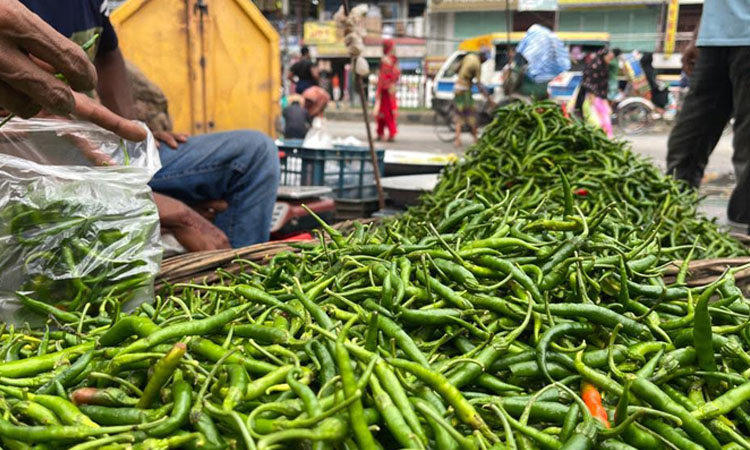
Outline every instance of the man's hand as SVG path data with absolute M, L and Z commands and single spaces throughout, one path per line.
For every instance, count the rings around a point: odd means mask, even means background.
M 682 53 L 682 69 L 688 76 L 692 75 L 698 56 L 698 49 L 695 44 L 694 40 Z
M 203 203 L 191 205 L 192 208 L 202 216 L 208 220 L 212 222 L 216 219 L 216 215 L 227 210 L 230 205 L 224 200 L 211 200 Z
M 173 149 L 177 149 L 178 145 L 187 141 L 189 137 L 187 134 L 181 133 L 176 133 L 169 131 L 157 131 L 152 133 L 156 139 L 157 147 L 161 147 L 160 146 L 162 142 L 168 146 Z
M 147 136 L 147 132 L 144 126 L 140 125 L 134 121 L 128 120 L 114 113 L 100 103 L 84 94 L 76 92 L 74 93 L 75 103 L 75 109 L 73 114 L 78 118 L 91 122 L 118 135 L 126 140 L 135 141 L 143 141 Z
M 154 199 L 158 207 L 160 220 L 162 227 L 174 234 L 175 238 L 190 252 L 231 248 L 228 238 L 223 232 L 195 211 L 180 201 L 161 194 L 154 193 Z
M 37 114 L 42 107 L 54 113 L 64 115 L 73 112 L 75 105 L 73 90 L 81 91 L 94 90 L 97 80 L 95 68 L 88 60 L 83 50 L 60 34 L 16 0 L 2 0 L 0 4 L 0 106 L 26 119 Z M 51 66 L 55 73 L 62 73 L 70 85 L 67 85 L 36 63 L 32 57 Z

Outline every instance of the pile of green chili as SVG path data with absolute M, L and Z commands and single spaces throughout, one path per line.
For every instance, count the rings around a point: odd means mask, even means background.
M 605 134 L 578 121 L 571 121 L 552 101 L 531 105 L 515 104 L 500 110 L 495 120 L 485 128 L 479 142 L 468 150 L 464 161 L 456 163 L 445 171 L 436 189 L 423 197 L 420 205 L 411 212 L 422 220 L 436 220 L 449 202 L 482 196 L 495 204 L 509 192 L 517 196 L 514 208 L 530 211 L 539 210 L 541 204 L 562 203 L 564 199 L 563 191 L 569 187 L 557 183 L 560 168 L 567 174 L 579 207 L 587 214 L 605 204 L 615 204 L 611 233 L 639 232 L 654 223 L 660 223 L 659 237 L 661 245 L 670 246 L 697 243 L 695 256 L 702 259 L 734 255 L 748 255 L 747 249 L 718 229 L 716 224 L 697 213 L 698 193 L 684 184 L 664 175 L 650 160 L 631 151 L 626 142 L 609 140 Z
M 689 261 L 705 251 L 701 232 L 671 246 L 665 217 L 635 225 L 626 222 L 616 202 L 596 202 L 577 196 L 565 170 L 554 169 L 535 208 L 526 208 L 529 192 L 464 190 L 423 221 L 414 213 L 377 225 L 358 225 L 346 236 L 322 222 L 320 240 L 277 255 L 262 265 L 238 259 L 239 272 L 218 271 L 219 282 L 176 285 L 163 290 L 153 303 L 124 314 L 116 301 L 103 301 L 84 314 L 56 309 L 27 295 L 25 305 L 49 320 L 46 330 L 3 327 L 0 340 L 0 447 L 12 449 L 281 449 L 605 449 L 750 449 L 750 303 L 734 281 L 735 268 L 707 286 L 687 287 Z M 664 261 L 682 257 L 674 284 L 663 284 Z
M 0 270 L 20 275 L 19 285 L 21 290 L 34 292 L 38 299 L 67 310 L 80 311 L 86 303 L 95 305 L 105 298 L 116 298 L 125 304 L 139 288 L 151 286 L 161 250 L 151 239 L 158 224 L 158 214 L 155 207 L 148 199 L 129 199 L 139 205 L 138 216 L 129 211 L 129 216 L 108 212 L 102 204 L 77 198 L 71 194 L 70 198 L 50 199 L 45 191 L 9 202 L 0 211 Z M 135 225 L 126 227 L 128 221 Z

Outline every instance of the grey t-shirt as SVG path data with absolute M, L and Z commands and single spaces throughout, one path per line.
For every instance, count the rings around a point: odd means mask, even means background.
M 298 103 L 292 103 L 284 109 L 282 114 L 285 122 L 284 131 L 284 137 L 288 139 L 304 139 L 310 126 L 310 118 L 306 110 Z
M 706 0 L 703 7 L 703 12 L 696 46 L 750 46 L 750 0 Z

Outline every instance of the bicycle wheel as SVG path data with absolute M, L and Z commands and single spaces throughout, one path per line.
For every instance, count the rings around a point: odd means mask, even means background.
M 644 133 L 652 127 L 652 120 L 651 116 L 652 112 L 647 106 L 641 103 L 631 103 L 617 109 L 616 117 L 618 126 L 623 133 L 627 135 L 636 135 Z
M 455 138 L 455 110 L 453 104 L 442 110 L 436 110 L 433 119 L 433 125 L 437 136 L 440 141 L 447 143 L 452 142 Z

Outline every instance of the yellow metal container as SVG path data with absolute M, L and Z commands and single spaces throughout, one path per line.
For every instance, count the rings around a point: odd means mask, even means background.
M 279 35 L 250 0 L 129 0 L 112 14 L 111 20 L 118 34 L 121 48 L 126 58 L 138 66 L 146 76 L 163 89 L 168 100 L 175 131 L 196 134 L 207 132 L 248 128 L 274 135 L 276 120 L 279 114 L 280 76 Z

